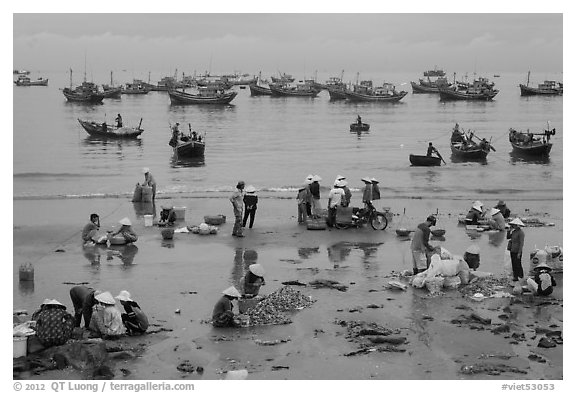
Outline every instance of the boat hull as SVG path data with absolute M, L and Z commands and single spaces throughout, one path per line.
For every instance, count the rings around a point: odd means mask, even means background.
M 48 84 L 48 79 L 41 79 L 43 80 L 29 81 L 30 82 L 14 81 L 14 83 L 18 86 L 47 86 Z
M 469 149 L 463 149 L 461 144 L 451 144 L 452 155 L 458 159 L 463 161 L 468 160 L 485 160 L 490 150 L 490 147 L 483 149 L 477 146 Z
M 183 92 L 174 90 L 170 90 L 168 93 L 172 104 L 228 104 L 235 98 L 238 93 L 236 92 L 230 92 L 220 95 L 213 97 L 207 97 L 196 95 L 190 94 Z
M 331 100 L 340 100 L 347 99 L 346 92 L 346 90 L 338 89 L 336 89 L 328 87 L 327 89 Z
M 277 86 L 270 85 L 270 89 L 271 91 L 273 96 L 282 96 L 305 97 L 311 97 L 313 98 L 317 96 L 319 92 L 318 90 L 300 91 L 294 91 L 290 90 Z
M 350 124 L 350 131 L 357 132 L 363 131 L 367 131 L 370 129 L 370 125 L 367 123 L 363 123 L 359 124 L 357 123 L 354 123 Z
M 522 84 L 519 85 L 521 92 L 521 96 L 543 95 L 551 96 L 562 95 L 562 90 L 558 89 L 544 89 L 532 88 Z
M 204 157 L 205 145 L 206 144 L 195 141 L 191 141 L 182 143 L 173 148 L 175 155 L 179 158 L 189 158 Z
M 406 96 L 407 92 L 403 91 L 391 96 L 379 96 L 364 94 L 348 91 L 347 90 L 346 96 L 349 100 L 354 101 L 378 102 L 397 102 Z
M 146 89 L 125 89 L 120 93 L 127 95 L 141 95 L 148 94 L 150 90 Z
M 126 139 L 135 139 L 145 130 L 140 128 L 134 128 L 122 127 L 119 129 L 112 126 L 108 126 L 110 131 L 104 131 L 101 124 L 93 122 L 85 121 L 78 119 L 80 124 L 89 135 L 107 138 Z
M 271 96 L 272 94 L 271 90 L 268 88 L 262 86 L 258 86 L 258 85 L 254 83 L 249 85 L 250 91 L 252 96 Z
M 440 99 L 443 100 L 458 100 L 481 101 L 490 101 L 496 96 L 499 91 L 498 90 L 494 90 L 489 93 L 475 94 L 470 94 L 466 92 L 462 91 L 453 90 L 453 89 L 439 87 Z
M 409 159 L 412 166 L 440 166 L 441 164 L 441 159 L 437 157 L 432 156 L 428 156 L 416 155 L 410 154 Z
M 434 87 L 424 86 L 414 82 L 410 82 L 413 90 L 413 93 L 432 93 L 437 94 L 439 91 L 438 87 Z
M 104 92 L 102 93 L 104 96 L 104 98 L 121 98 L 122 91 L 121 88 L 112 88 L 110 89 L 104 90 Z
M 553 145 L 552 143 L 545 143 L 547 144 L 539 143 L 534 143 L 530 145 L 520 145 L 516 143 L 512 142 L 511 143 L 513 149 L 513 153 L 526 156 L 549 156 L 549 154 Z
M 104 95 L 95 93 L 89 94 L 79 94 L 69 90 L 70 89 L 66 88 L 62 91 L 67 100 L 71 102 L 97 103 L 101 103 L 104 98 Z

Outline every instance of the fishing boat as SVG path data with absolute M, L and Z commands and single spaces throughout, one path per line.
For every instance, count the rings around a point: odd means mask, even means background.
M 424 72 L 425 78 L 420 78 L 418 83 L 410 81 L 414 93 L 439 93 L 438 86 L 449 86 L 450 84 L 445 76 L 441 75 L 427 75 L 430 71 Z
M 521 96 L 542 95 L 563 95 L 563 83 L 551 80 L 546 80 L 542 83 L 538 84 L 538 87 L 529 87 L 530 77 L 530 72 L 529 70 L 526 85 L 522 84 L 519 85 L 521 92 Z
M 327 88 L 330 98 L 330 100 L 338 100 L 347 99 L 347 97 L 346 93 L 348 90 L 347 86 L 345 84 L 341 86 L 331 86 Z
M 148 94 L 150 90 L 150 89 L 143 81 L 136 79 L 134 79 L 132 83 L 126 83 L 124 88 L 122 88 L 122 94 L 133 95 L 137 95 Z
M 537 156 L 548 156 L 553 145 L 550 141 L 550 136 L 557 134 L 555 128 L 551 130 L 549 128 L 541 133 L 532 133 L 528 130 L 525 132 L 520 132 L 512 128 L 509 129 L 509 140 L 513 149 L 513 153 L 523 155 L 536 157 Z M 541 136 L 536 138 L 535 136 Z
M 369 130 L 370 129 L 370 125 L 367 123 L 359 123 L 355 122 L 350 124 L 350 131 L 355 132 L 364 132 Z
M 27 75 L 30 74 L 30 71 L 26 70 L 21 70 L 15 69 L 14 71 L 13 69 L 13 74 L 23 75 Z
M 407 92 L 403 91 L 397 92 L 393 84 L 384 82 L 382 86 L 374 88 L 372 81 L 363 81 L 359 84 L 354 85 L 352 90 L 346 90 L 346 96 L 349 100 L 354 101 L 384 102 L 397 102 L 406 96 Z
M 199 86 L 197 94 L 186 93 L 183 89 L 182 91 L 176 90 L 169 90 L 168 93 L 172 104 L 228 104 L 236 97 L 238 93 L 234 91 L 227 91 L 217 86 Z
M 72 69 L 70 69 L 70 87 L 67 87 L 61 90 L 69 102 L 97 103 L 101 103 L 105 96 L 100 92 L 95 84 L 91 82 L 87 82 L 85 75 L 83 83 L 75 88 L 72 87 Z
M 138 126 L 139 127 L 117 127 L 113 125 L 107 125 L 106 122 L 102 123 L 97 123 L 93 121 L 88 121 L 77 119 L 86 132 L 92 136 L 102 137 L 109 138 L 137 138 L 145 130 L 141 128 L 142 118 Z
M 451 86 L 439 86 L 438 88 L 441 100 L 465 100 L 488 101 L 493 99 L 498 94 L 499 90 L 494 88 L 494 83 L 489 82 L 486 78 L 479 77 L 470 85 L 466 86 L 465 90 L 461 90 L 457 87 Z
M 441 158 L 433 156 L 420 155 L 416 155 L 410 154 L 409 157 L 410 163 L 414 166 L 440 166 L 441 164 Z
M 452 154 L 452 158 L 461 161 L 485 160 L 490 150 L 495 150 L 491 145 L 491 143 L 484 138 L 477 137 L 474 132 L 467 132 L 460 131 L 458 123 L 456 124 L 451 137 L 450 143 Z M 478 139 L 479 142 L 475 142 L 474 138 Z
M 189 123 L 189 135 L 184 135 L 178 131 L 174 132 L 168 144 L 173 148 L 174 155 L 178 158 L 194 158 L 203 157 L 205 149 L 205 133 L 203 139 L 202 136 L 197 137 L 197 132 L 192 132 L 191 126 Z
M 264 95 L 271 96 L 272 94 L 269 85 L 267 81 L 261 79 L 261 71 L 255 81 L 249 84 L 250 91 L 252 96 L 260 96 Z
M 19 75 L 18 79 L 13 82 L 18 86 L 47 86 L 48 84 L 48 79 L 39 78 L 36 80 L 32 80 L 26 75 Z
M 168 76 L 162 77 L 160 81 L 157 82 L 157 85 L 152 87 L 151 90 L 156 91 L 166 91 L 173 90 L 185 87 L 183 83 L 177 81 L 177 69 L 174 75 L 175 76 Z
M 276 84 L 274 83 L 269 85 L 273 96 L 284 96 L 307 97 L 316 97 L 320 91 L 309 84 L 303 83 L 299 83 L 295 85 L 291 84 Z
M 280 77 L 279 78 L 272 76 L 271 77 L 272 82 L 275 83 L 284 84 L 293 83 L 295 80 L 295 78 L 291 75 L 285 73 L 281 73 L 279 72 Z
M 114 86 L 113 81 L 113 74 L 111 70 L 110 75 L 110 85 L 104 84 L 102 85 L 103 93 L 106 96 L 103 98 L 121 98 L 122 90 L 121 86 Z

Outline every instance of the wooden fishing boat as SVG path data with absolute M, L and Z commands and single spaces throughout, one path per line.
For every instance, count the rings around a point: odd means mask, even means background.
M 420 78 L 418 83 L 414 82 L 410 82 L 414 93 L 439 93 L 439 86 L 451 86 L 445 77 L 439 77 L 433 80 L 428 77 L 425 79 Z
M 28 76 L 24 75 L 19 75 L 18 79 L 13 82 L 18 86 L 47 86 L 48 84 L 48 79 L 39 78 L 36 80 L 31 80 Z
M 498 94 L 499 90 L 494 88 L 494 84 L 490 82 L 485 78 L 479 78 L 465 88 L 465 90 L 461 90 L 460 87 L 448 86 L 439 86 L 438 88 L 441 100 L 465 100 L 488 101 L 493 99 Z
M 121 87 L 115 87 L 107 85 L 103 85 L 103 90 L 102 94 L 104 95 L 104 98 L 121 98 L 122 91 Z
M 110 85 L 104 84 L 102 85 L 103 93 L 105 97 L 103 98 L 121 98 L 122 90 L 121 86 L 114 86 L 113 79 L 113 73 L 111 70 L 110 75 Z
M 452 158 L 458 161 L 464 161 L 485 160 L 490 150 L 496 150 L 491 145 L 491 143 L 484 138 L 479 138 L 472 132 L 466 133 L 459 130 L 458 124 L 454 129 L 450 140 L 450 144 L 452 153 Z M 479 141 L 477 142 L 473 139 L 475 138 Z
M 354 101 L 384 102 L 395 102 L 399 101 L 406 96 L 407 92 L 403 91 L 397 92 L 394 85 L 390 83 L 385 83 L 380 87 L 373 88 L 372 81 L 362 81 L 360 84 L 354 85 L 353 90 L 346 90 L 346 96 L 349 100 Z
M 139 127 L 118 127 L 111 125 L 107 125 L 104 127 L 105 122 L 103 123 L 97 123 L 93 121 L 87 121 L 78 119 L 80 125 L 84 128 L 86 132 L 92 136 L 95 136 L 107 138 L 137 138 L 145 130 L 141 128 L 142 118 L 138 126 Z
M 356 132 L 360 132 L 367 131 L 370 129 L 370 125 L 367 123 L 359 123 L 355 122 L 350 124 L 350 131 Z
M 330 100 L 340 100 L 347 99 L 346 91 L 347 93 L 348 89 L 349 88 L 345 85 L 341 86 L 331 86 L 327 88 L 330 98 Z
M 441 164 L 441 158 L 433 156 L 420 155 L 416 155 L 410 154 L 409 157 L 410 163 L 414 166 L 440 166 Z
M 67 100 L 71 102 L 94 103 L 101 103 L 104 98 L 104 94 L 100 92 L 95 84 L 91 82 L 87 82 L 84 76 L 84 82 L 79 86 L 72 88 L 72 69 L 70 69 L 70 87 L 65 87 L 62 91 Z
M 200 142 L 191 140 L 186 142 L 179 141 L 178 145 L 173 148 L 174 154 L 179 158 L 190 158 L 203 157 L 205 149 L 205 142 Z
M 148 94 L 150 90 L 150 89 L 145 83 L 140 80 L 134 79 L 132 83 L 126 83 L 124 88 L 122 90 L 122 94 L 133 95 L 137 95 Z
M 511 128 L 509 130 L 509 140 L 513 149 L 513 153 L 528 156 L 548 156 L 552 148 L 553 144 L 549 142 L 550 137 L 556 133 L 555 128 L 549 131 L 549 128 L 541 133 L 521 132 Z M 533 137 L 537 135 L 542 137 L 537 138 Z
M 315 88 L 309 84 L 299 84 L 293 85 L 285 84 L 287 85 L 277 84 L 270 84 L 270 89 L 273 96 L 284 96 L 307 97 L 316 97 L 320 91 Z
M 260 96 L 264 95 L 271 96 L 272 92 L 269 87 L 262 86 L 257 83 L 253 83 L 249 85 L 250 91 L 252 96 Z
M 521 92 L 521 96 L 542 95 L 563 95 L 563 83 L 551 80 L 546 80 L 542 83 L 538 84 L 538 87 L 529 87 L 530 76 L 530 72 L 529 70 L 526 85 L 522 84 L 519 85 Z
M 169 90 L 168 93 L 172 104 L 228 104 L 236 97 L 238 93 L 234 91 L 226 91 L 220 88 L 213 86 L 198 87 L 198 94 L 192 94 L 182 91 L 174 90 Z

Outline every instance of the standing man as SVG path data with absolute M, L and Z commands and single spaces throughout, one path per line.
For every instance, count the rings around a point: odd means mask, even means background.
M 235 221 L 232 235 L 238 237 L 244 237 L 242 232 L 243 208 L 243 202 L 245 182 L 243 181 L 239 181 L 236 186 L 236 190 L 229 199 L 231 201 L 235 218 Z
M 117 127 L 120 128 L 124 125 L 123 124 L 122 118 L 120 114 L 119 113 L 115 119 Z
M 141 185 L 146 185 L 151 187 L 152 189 L 152 199 L 155 200 L 156 190 L 156 182 L 154 178 L 151 174 L 149 168 L 144 167 L 142 171 L 144 173 L 145 179 L 143 184 Z
M 518 281 L 518 279 L 524 277 L 522 265 L 521 261 L 525 235 L 521 227 L 525 226 L 523 222 L 519 218 L 515 218 L 514 220 L 509 223 L 511 227 L 507 234 L 507 239 L 509 239 L 507 249 L 510 253 L 513 276 L 513 281 Z
M 414 274 L 416 274 L 427 269 L 430 263 L 429 254 L 437 250 L 437 249 L 429 244 L 429 239 L 431 231 L 430 227 L 436 225 L 436 218 L 433 214 L 427 217 L 426 222 L 419 224 L 415 230 L 411 244 L 411 248 L 413 259 L 413 268 Z
M 312 217 L 312 207 L 313 199 L 311 191 L 311 188 L 312 180 L 314 176 L 310 174 L 310 175 L 307 176 L 305 183 L 307 184 L 306 193 L 307 197 L 306 206 L 306 210 L 308 218 Z
M 362 198 L 362 202 L 364 203 L 364 207 L 367 208 L 372 207 L 372 183 L 370 177 L 365 177 L 361 179 L 365 184 L 365 185 Z
M 312 183 L 310 185 L 310 190 L 312 197 L 312 216 L 315 218 L 320 218 L 322 210 L 320 199 L 320 187 L 319 183 L 322 179 L 319 175 L 314 175 L 312 179 Z
M 346 184 L 345 180 L 341 180 L 336 183 L 330 191 L 328 197 L 328 225 L 331 227 L 335 225 L 336 219 L 336 214 L 337 206 L 341 205 L 343 200 L 345 199 L 345 194 L 343 188 Z
M 243 198 L 244 202 L 244 207 L 245 211 L 242 226 L 245 227 L 248 219 L 250 216 L 249 228 L 253 227 L 254 220 L 257 208 L 258 196 L 255 194 L 256 190 L 254 186 L 250 185 L 246 188 L 246 193 Z

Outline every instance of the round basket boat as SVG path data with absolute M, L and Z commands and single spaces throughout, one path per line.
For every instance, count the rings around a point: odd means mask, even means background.
M 407 236 L 409 235 L 411 231 L 407 229 L 403 228 L 398 228 L 400 229 L 396 229 L 396 234 L 399 236 Z
M 434 229 L 436 230 L 431 230 L 432 235 L 438 237 L 444 236 L 446 232 L 446 230 L 442 229 Z

